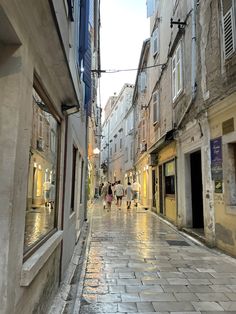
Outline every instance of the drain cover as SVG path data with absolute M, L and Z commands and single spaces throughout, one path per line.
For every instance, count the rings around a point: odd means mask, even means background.
M 114 239 L 110 237 L 92 237 L 91 241 L 94 242 L 102 242 L 111 241 Z
M 176 246 L 190 246 L 187 242 L 183 241 L 173 240 L 166 240 L 166 241 L 169 245 Z

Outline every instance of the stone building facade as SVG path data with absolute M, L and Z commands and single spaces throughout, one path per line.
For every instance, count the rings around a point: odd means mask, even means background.
M 86 218 L 85 188 L 87 151 L 86 134 L 86 117 L 91 99 L 91 86 L 85 76 L 88 72 L 91 77 L 91 68 L 85 61 L 85 55 L 89 53 L 89 22 L 89 8 L 96 8 L 88 1 L 73 1 L 55 0 L 34 2 L 26 0 L 20 2 L 3 0 L 0 4 L 0 93 L 1 97 L 0 112 L 0 142 L 2 148 L 0 154 L 0 207 L 1 219 L 0 294 L 0 313 L 46 313 L 70 262 L 73 252 Z M 80 71 L 83 64 L 85 72 Z
M 112 182 L 119 180 L 124 182 L 125 178 L 125 174 L 130 166 L 130 162 L 133 157 L 132 153 L 133 149 L 132 144 L 132 137 L 129 137 L 128 134 L 133 127 L 132 122 L 133 117 L 130 113 L 132 102 L 133 90 L 134 86 L 130 84 L 124 84 L 118 96 L 113 96 L 109 98 L 105 108 L 105 119 L 103 124 L 102 133 L 103 136 L 101 150 L 101 166 L 105 172 L 104 180 Z M 126 135 L 127 130 L 127 136 Z
M 228 0 L 216 1 L 168 1 L 148 0 L 147 9 L 150 20 L 150 47 L 149 52 L 146 56 L 146 65 L 139 64 L 139 72 L 145 71 L 147 85 L 145 92 L 145 109 L 149 120 L 148 127 L 147 153 L 150 167 L 147 171 L 149 178 L 148 207 L 176 225 L 180 228 L 200 238 L 211 246 L 216 246 L 233 255 L 236 254 L 235 236 L 234 232 L 236 223 L 234 210 L 235 204 L 235 83 L 235 1 Z M 142 100 L 136 95 L 134 102 L 136 108 L 140 107 Z M 134 88 L 138 90 L 138 79 Z M 136 123 L 136 131 L 141 127 Z M 141 51 L 141 60 L 145 57 Z

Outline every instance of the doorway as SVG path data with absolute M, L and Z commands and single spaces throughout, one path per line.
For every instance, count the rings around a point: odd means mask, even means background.
M 152 169 L 152 207 L 156 208 L 156 173 L 155 169 Z
M 198 151 L 191 154 L 190 155 L 191 178 L 191 187 L 192 209 L 192 228 L 194 228 L 199 229 L 204 228 L 203 205 L 203 198 L 202 177 L 201 156 L 201 151 Z
M 163 165 L 159 166 L 159 199 L 160 209 L 160 213 L 162 214 L 164 213 L 163 206 L 163 170 L 162 166 Z

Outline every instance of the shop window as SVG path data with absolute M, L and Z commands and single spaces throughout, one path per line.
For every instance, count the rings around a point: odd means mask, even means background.
M 236 143 L 230 143 L 226 146 L 228 147 L 227 155 L 228 153 L 227 160 L 227 167 L 225 170 L 225 171 L 227 174 L 227 179 L 225 183 L 226 184 L 225 191 L 226 189 L 226 194 L 228 194 L 228 198 L 227 203 L 231 206 L 236 206 Z
M 165 194 L 167 194 L 171 195 L 175 194 L 175 166 L 174 161 L 172 161 L 165 164 Z
M 81 172 L 80 179 L 81 177 L 80 184 L 80 204 L 84 203 L 83 202 L 83 180 L 84 166 L 84 160 L 82 160 L 81 167 Z
M 75 193 L 76 179 L 77 161 L 77 155 L 78 149 L 73 145 L 72 162 L 72 176 L 71 193 L 71 212 L 74 212 L 75 208 Z
M 56 228 L 56 211 L 55 207 L 56 203 L 57 162 L 57 150 L 58 128 L 58 124 L 49 108 L 43 101 L 36 91 L 33 88 L 33 97 L 32 104 L 33 108 L 32 113 L 32 127 L 30 149 L 27 202 L 27 206 L 25 220 L 25 227 L 24 250 L 25 255 L 34 248 Z

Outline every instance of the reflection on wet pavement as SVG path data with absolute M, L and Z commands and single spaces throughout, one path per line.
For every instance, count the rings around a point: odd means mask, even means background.
M 120 211 L 113 208 L 111 212 L 104 211 L 101 205 L 96 205 L 93 210 L 93 218 L 91 235 L 80 312 L 81 314 L 114 313 L 179 313 L 236 313 L 236 265 L 235 260 L 193 243 L 165 223 L 149 212 L 141 209 L 134 209 L 129 212 L 124 208 Z
M 28 250 L 35 243 L 42 238 L 50 231 L 54 228 L 54 214 L 55 210 L 48 207 L 42 206 L 36 209 L 32 209 L 26 212 L 25 229 L 25 233 L 24 252 Z

